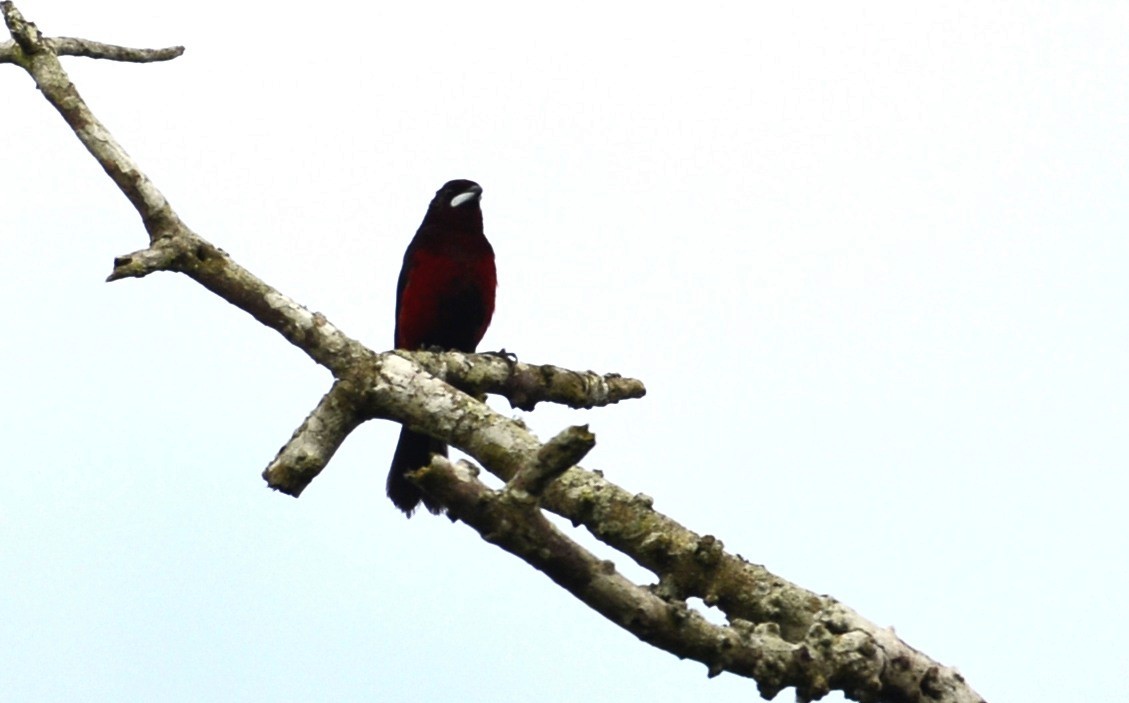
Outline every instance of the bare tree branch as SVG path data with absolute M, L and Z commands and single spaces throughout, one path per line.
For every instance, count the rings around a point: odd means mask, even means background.
M 520 373 L 530 365 L 512 363 L 490 354 L 476 354 L 396 351 L 369 355 L 356 360 L 262 473 L 270 488 L 298 497 L 326 465 L 349 432 L 366 419 L 392 419 L 439 438 L 481 459 L 488 441 L 499 441 L 503 447 L 518 444 L 541 447 L 521 424 L 494 411 L 475 395 L 488 392 L 506 395 L 507 374 Z M 587 399 L 574 390 L 566 396 L 575 407 L 593 407 L 607 403 L 609 398 L 639 398 L 646 392 L 639 381 L 614 375 L 607 377 L 557 370 L 589 380 L 583 386 L 599 389 Z M 554 401 L 552 388 L 539 390 L 538 396 Z M 579 460 L 579 455 L 570 464 L 552 466 L 554 471 L 563 471 Z M 574 445 L 571 454 L 563 453 L 560 461 L 576 454 Z
M 655 593 L 679 602 L 695 596 L 725 613 L 732 627 L 754 626 L 796 647 L 796 662 L 823 657 L 844 667 L 821 684 L 821 679 L 790 668 L 777 672 L 778 678 L 755 676 L 767 698 L 786 685 L 813 692 L 813 700 L 822 686 L 829 686 L 861 701 L 946 701 L 974 703 L 982 700 L 954 669 L 942 666 L 897 638 L 892 631 L 870 622 L 833 599 L 802 588 L 737 555 L 727 554 L 721 541 L 710 535 L 699 535 L 654 509 L 651 497 L 629 493 L 595 473 L 574 467 L 561 474 L 546 489 L 540 505 L 586 528 L 600 540 L 628 556 L 659 578 Z M 413 384 L 411 368 L 388 356 L 367 386 L 376 406 L 408 410 L 404 420 L 469 453 L 494 474 L 510 482 L 539 460 L 544 447 L 520 424 L 494 413 L 485 405 L 432 377 L 416 377 L 433 413 L 431 423 L 423 427 L 428 411 L 400 404 L 401 386 Z M 417 472 L 421 486 L 448 506 L 452 496 L 426 476 L 426 472 Z M 463 487 L 462 500 L 483 498 L 482 490 Z M 712 656 L 697 659 L 713 669 L 721 661 Z M 622 627 L 630 617 L 610 617 Z M 769 645 L 764 657 L 776 650 Z M 723 666 L 724 671 L 745 672 Z M 463 520 L 463 512 L 452 515 Z
M 130 48 L 77 38 L 63 37 L 54 37 L 41 40 L 55 56 L 74 56 L 134 63 L 146 63 L 172 60 L 182 55 L 185 49 L 181 46 L 153 49 Z M 13 41 L 0 42 L 0 63 L 18 63 L 17 44 Z
M 506 397 L 513 407 L 529 411 L 539 402 L 550 402 L 567 406 L 575 409 L 601 407 L 625 400 L 642 398 L 647 392 L 640 381 L 615 374 L 598 374 L 592 371 L 581 372 L 550 365 L 531 365 L 509 360 L 500 355 L 490 353 L 473 355 L 459 352 L 396 351 L 402 356 L 411 360 L 437 378 L 446 380 L 472 394 L 489 393 Z
M 347 369 L 351 360 L 371 356 L 372 352 L 331 325 L 322 315 L 313 313 L 259 279 L 236 263 L 224 252 L 202 238 L 185 225 L 162 194 L 89 109 L 49 46 L 33 23 L 26 22 L 11 1 L 0 3 L 6 24 L 23 54 L 19 63 L 34 79 L 42 94 L 60 113 L 86 148 L 138 211 L 150 239 L 150 248 L 115 259 L 114 268 L 108 280 L 144 276 L 159 270 L 176 271 L 188 275 L 222 298 L 244 310 L 303 350 L 315 361 L 338 375 Z
M 60 113 L 86 147 L 139 212 L 153 240 L 182 225 L 165 199 L 88 108 L 52 51 L 49 42 L 43 38 L 37 27 L 23 18 L 12 2 L 2 2 L 0 6 L 6 23 L 20 51 L 17 62 L 32 76 L 44 96 Z
M 375 353 L 261 280 L 187 227 L 158 190 L 88 109 L 56 58 L 60 54 L 133 61 L 163 60 L 180 55 L 182 49 L 132 50 L 76 39 L 47 39 L 6 0 L 0 6 L 14 41 L 0 44 L 0 61 L 22 66 L 139 213 L 151 240 L 148 248 L 116 259 L 110 281 L 162 271 L 181 272 L 276 331 L 334 374 L 335 383 L 263 473 L 270 486 L 296 496 L 321 471 L 350 432 L 369 418 L 389 418 L 461 448 L 509 484 L 495 492 L 477 480 L 470 469 L 438 458 L 411 477 L 485 538 L 527 561 L 602 614 L 650 644 L 705 663 L 711 675 L 725 670 L 755 678 L 762 694 L 769 698 L 784 687 L 795 686 L 800 700 L 813 700 L 835 688 L 860 701 L 963 703 L 981 700 L 954 670 L 936 663 L 828 596 L 815 595 L 725 551 L 719 539 L 696 534 L 654 509 L 650 497 L 631 493 L 575 465 L 595 441 L 585 428 L 571 428 L 543 445 L 519 422 L 493 411 L 476 396 L 488 392 L 506 396 L 514 407 L 531 409 L 538 401 L 560 402 L 573 407 L 591 407 L 642 396 L 646 390 L 638 380 L 521 363 L 497 356 L 418 352 Z M 657 585 L 636 585 L 562 534 L 542 515 L 542 506 L 569 519 L 657 575 Z M 694 595 L 727 614 L 729 625 L 712 625 L 684 602 Z
M 813 601 L 814 621 L 799 640 L 786 640 L 775 622 L 756 622 L 731 617 L 728 626 L 711 624 L 682 600 L 656 589 L 638 586 L 617 572 L 613 563 L 602 561 L 556 529 L 529 501 L 514 497 L 509 490 L 493 491 L 480 482 L 467 465 L 455 465 L 437 455 L 430 466 L 416 472 L 415 479 L 432 495 L 443 500 L 452 519 L 463 521 L 478 531 L 485 540 L 522 558 L 589 606 L 644 641 L 678 656 L 706 663 L 711 676 L 726 671 L 756 679 L 761 696 L 769 700 L 786 687 L 795 687 L 798 702 L 815 701 L 836 688 L 855 700 L 908 702 L 943 701 L 983 703 L 956 672 L 939 666 L 900 641 L 890 629 L 878 628 L 831 598 L 808 594 Z M 721 553 L 720 544 L 711 538 L 702 538 L 702 554 Z M 703 567 L 708 569 L 713 558 L 705 558 Z

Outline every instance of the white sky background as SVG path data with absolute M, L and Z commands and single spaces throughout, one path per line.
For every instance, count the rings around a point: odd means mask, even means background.
M 964 674 L 988 701 L 1104 700 L 1123 685 L 1129 518 L 1124 514 L 1129 416 L 1129 87 L 1129 4 L 1121 2 L 759 5 L 673 6 L 297 3 L 261 5 L 23 0 L 18 6 L 46 32 L 141 46 L 187 45 L 180 60 L 145 66 L 65 59 L 84 97 L 190 224 L 258 275 L 378 350 L 391 344 L 394 287 L 403 252 L 437 186 L 456 176 L 477 179 L 500 274 L 497 315 L 482 348 L 514 350 L 525 361 L 620 372 L 646 381 L 648 397 L 592 413 L 542 408 L 524 417 L 544 439 L 568 423 L 589 422 L 600 443 L 584 463 L 628 489 L 652 494 L 657 508 L 798 584 L 833 595 Z M 266 490 L 258 474 L 322 394 L 330 377 L 279 337 L 185 278 L 169 274 L 105 285 L 113 257 L 146 245 L 139 219 L 19 68 L 0 66 L 0 291 L 9 308 L 0 348 L 4 482 L 0 510 L 0 699 L 19 701 L 587 700 L 750 701 L 756 685 L 730 674 L 708 681 L 704 668 L 643 645 L 465 527 L 425 515 L 406 522 L 382 494 L 397 430 L 389 423 L 362 426 L 299 501 Z

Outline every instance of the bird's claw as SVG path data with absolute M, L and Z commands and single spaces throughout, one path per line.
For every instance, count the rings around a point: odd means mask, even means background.
M 497 357 L 503 359 L 509 363 L 512 368 L 518 362 L 518 358 L 516 354 L 508 351 L 504 348 L 497 351 L 492 351 L 482 352 L 483 355 Z

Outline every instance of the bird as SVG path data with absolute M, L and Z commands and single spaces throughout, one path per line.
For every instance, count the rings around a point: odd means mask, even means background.
M 397 285 L 394 341 L 396 349 L 415 350 L 434 347 L 471 353 L 475 352 L 493 317 L 497 281 L 493 248 L 485 236 L 480 204 L 482 189 L 477 183 L 463 178 L 446 182 L 436 193 L 415 235 L 406 249 Z M 404 475 L 430 463 L 432 453 L 446 456 L 447 448 L 443 442 L 411 430 L 404 425 L 389 470 L 386 491 L 394 505 L 410 517 L 421 501 L 432 514 L 439 514 L 443 508 Z

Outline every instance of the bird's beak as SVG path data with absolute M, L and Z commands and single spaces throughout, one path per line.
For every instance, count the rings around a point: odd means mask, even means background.
M 478 199 L 482 192 L 482 188 L 476 185 L 463 192 L 453 197 L 450 202 L 451 207 L 458 207 L 468 202 Z

